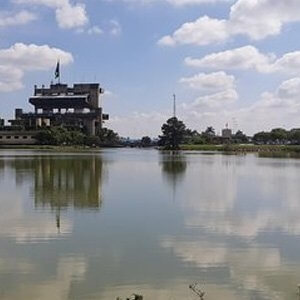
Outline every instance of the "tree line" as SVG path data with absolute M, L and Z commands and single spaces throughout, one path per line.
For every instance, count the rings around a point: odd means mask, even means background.
M 97 132 L 95 136 L 87 135 L 84 131 L 62 127 L 50 127 L 44 128 L 37 133 L 36 138 L 39 144 L 44 145 L 81 145 L 99 147 L 131 146 L 132 147 L 149 147 L 158 146 L 164 149 L 178 150 L 182 144 L 195 145 L 240 144 L 248 144 L 246 143 L 277 145 L 285 144 L 300 145 L 300 129 L 286 130 L 282 128 L 276 128 L 270 131 L 262 131 L 257 133 L 252 137 L 247 137 L 240 129 L 229 138 L 220 137 L 216 133 L 215 129 L 211 126 L 207 127 L 203 132 L 199 132 L 186 127 L 185 123 L 176 117 L 171 117 L 161 127 L 162 134 L 156 139 L 152 139 L 148 136 L 145 136 L 140 139 L 134 140 L 121 138 L 115 131 L 107 128 L 103 128 Z

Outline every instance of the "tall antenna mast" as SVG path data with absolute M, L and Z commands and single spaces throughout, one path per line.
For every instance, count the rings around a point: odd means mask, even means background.
M 176 96 L 177 95 L 173 94 L 173 117 L 176 118 Z

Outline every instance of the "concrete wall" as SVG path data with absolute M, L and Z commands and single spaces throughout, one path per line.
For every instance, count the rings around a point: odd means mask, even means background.
M 4 131 L 0 131 L 0 145 L 32 145 L 36 143 L 36 141 L 34 138 L 34 134 L 36 133 L 24 132 Z

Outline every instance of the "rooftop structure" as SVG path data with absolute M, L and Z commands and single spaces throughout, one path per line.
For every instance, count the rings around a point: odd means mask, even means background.
M 108 115 L 102 113 L 102 108 L 100 105 L 100 96 L 104 91 L 98 83 L 86 83 L 76 84 L 72 87 L 70 87 L 66 84 L 56 83 L 58 84 L 51 84 L 49 88 L 35 86 L 33 96 L 29 98 L 29 103 L 34 106 L 34 112 L 24 113 L 22 109 L 17 108 L 15 111 L 15 120 L 9 120 L 11 125 L 26 129 L 34 130 L 44 126 L 61 126 L 83 130 L 90 135 L 95 135 L 102 127 L 103 121 L 109 119 Z
M 232 130 L 228 128 L 228 122 L 226 125 L 226 129 L 225 127 L 222 131 L 222 137 L 227 139 L 231 139 L 232 137 Z

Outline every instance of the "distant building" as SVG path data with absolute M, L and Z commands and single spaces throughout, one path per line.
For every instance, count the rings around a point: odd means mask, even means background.
M 24 113 L 22 109 L 15 109 L 15 120 L 9 120 L 11 125 L 27 129 L 37 129 L 41 127 L 62 126 L 75 129 L 81 129 L 90 135 L 95 135 L 102 127 L 103 121 L 109 119 L 108 115 L 102 113 L 102 108 L 99 103 L 100 94 L 102 94 L 103 90 L 97 83 L 81 84 L 76 84 L 72 87 L 69 87 L 65 84 L 51 84 L 49 89 L 44 87 L 39 88 L 35 86 L 34 94 L 35 95 L 29 98 L 29 103 L 34 106 L 34 112 Z
M 222 130 L 222 138 L 231 139 L 232 137 L 232 130 L 228 128 L 226 128 Z
M 109 114 L 102 114 L 102 108 L 100 104 L 100 96 L 104 91 L 98 83 L 86 83 L 74 84 L 72 88 L 65 84 L 56 83 L 58 84 L 51 84 L 49 88 L 35 86 L 33 96 L 29 98 L 29 103 L 34 106 L 34 112 L 30 112 L 26 113 L 20 108 L 15 109 L 15 118 L 8 121 L 11 126 L 5 126 L 5 121 L 0 118 L 0 144 L 16 145 L 19 144 L 33 144 L 37 141 L 34 138 L 38 131 L 44 127 L 61 126 L 72 129 L 80 130 L 89 135 L 95 135 L 102 127 L 104 121 L 109 119 Z

